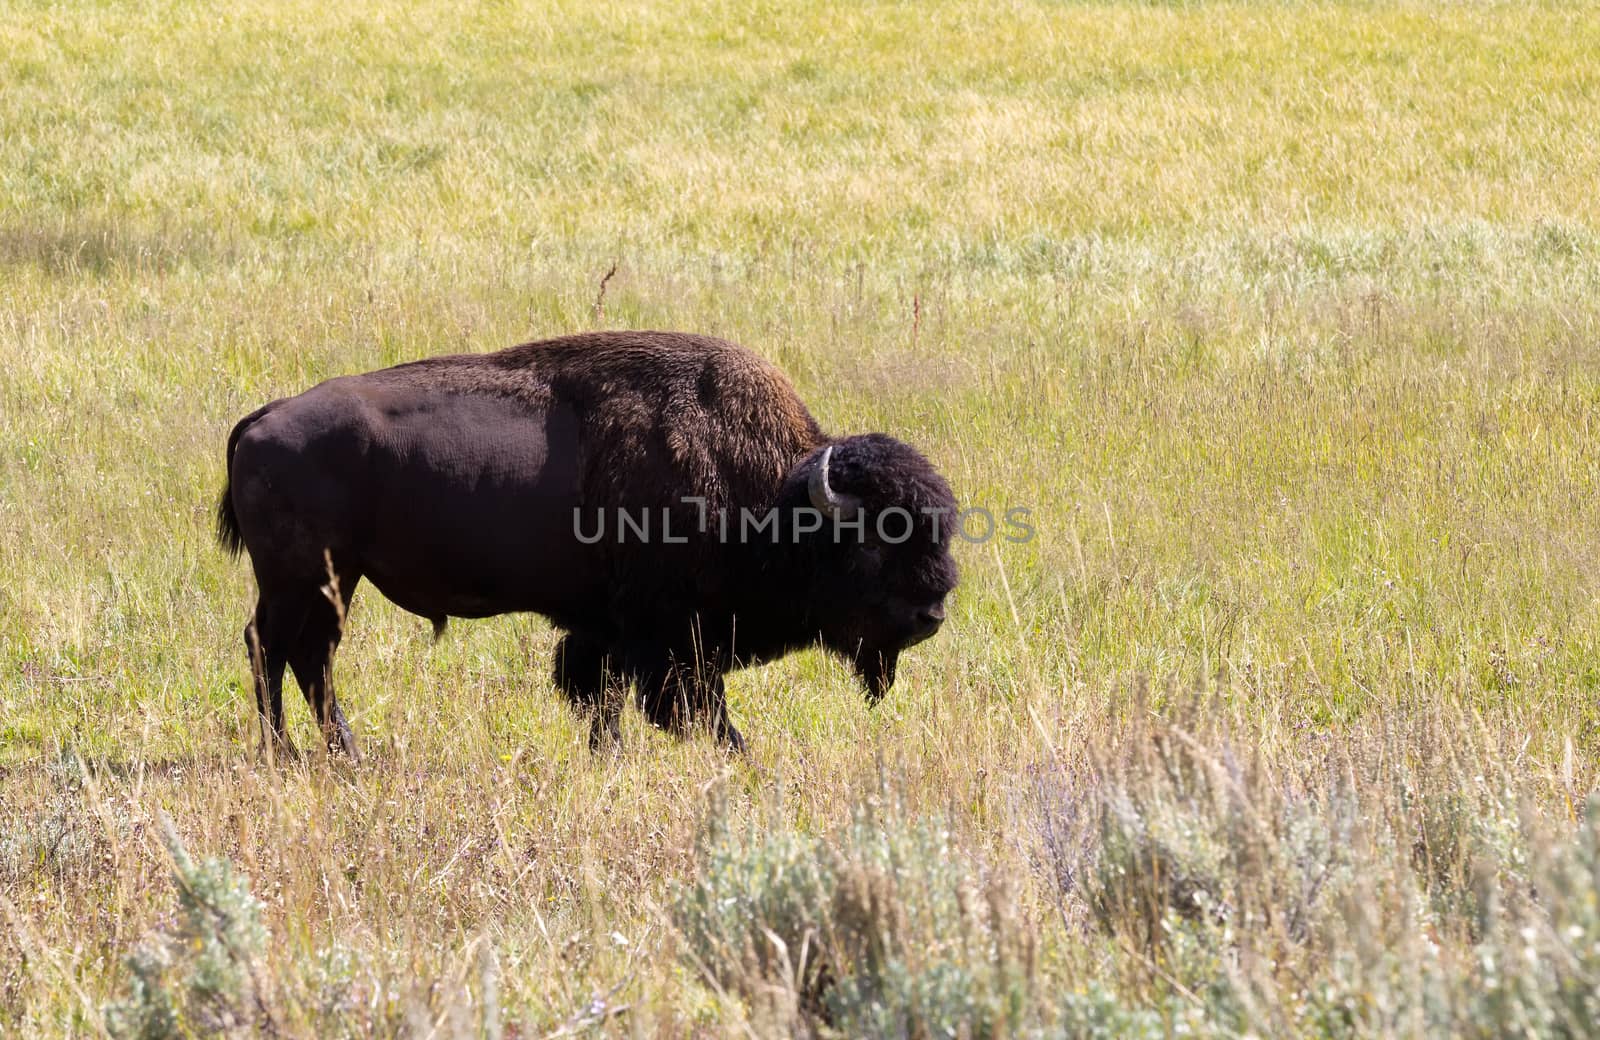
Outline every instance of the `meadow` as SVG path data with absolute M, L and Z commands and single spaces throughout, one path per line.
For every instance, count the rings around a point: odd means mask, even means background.
M 10 1036 L 1584 1036 L 1600 1026 L 1600 8 L 1588 3 L 617 3 L 417 2 L 366 10 L 315 3 L 0 3 L 0 1033 Z M 730 678 L 731 712 L 752 746 L 744 759 L 624 717 L 624 750 L 598 757 L 547 677 L 556 633 L 533 616 L 456 623 L 436 646 L 428 625 L 361 589 L 339 659 L 340 696 L 366 760 L 261 760 L 241 632 L 255 596 L 248 568 L 217 549 L 212 518 L 228 429 L 252 408 L 336 374 L 592 328 L 673 328 L 726 336 L 780 363 L 830 432 L 886 431 L 920 446 L 967 504 L 1031 510 L 1033 540 L 958 546 L 963 575 L 945 630 L 905 656 L 891 696 L 869 712 L 848 669 L 812 651 Z M 296 743 L 317 743 L 303 699 L 286 692 Z

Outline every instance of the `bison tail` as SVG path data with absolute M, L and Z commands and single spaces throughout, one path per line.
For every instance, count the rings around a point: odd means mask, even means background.
M 231 497 L 231 483 L 225 483 L 218 502 L 216 516 L 218 541 L 230 557 L 237 558 L 244 549 L 244 543 Z
M 228 438 L 226 449 L 226 474 L 216 511 L 216 530 L 218 541 L 230 557 L 237 558 L 244 549 L 244 542 L 231 494 L 231 472 L 234 455 L 239 439 L 247 428 L 271 409 L 271 403 L 251 413 L 235 425 Z

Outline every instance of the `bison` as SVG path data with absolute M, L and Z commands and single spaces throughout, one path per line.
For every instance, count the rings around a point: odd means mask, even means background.
M 291 668 L 331 750 L 358 753 L 333 691 L 330 670 L 352 596 L 363 578 L 402 608 L 434 622 L 436 637 L 449 619 L 535 611 L 564 633 L 554 652 L 553 682 L 590 721 L 591 745 L 617 740 L 619 710 L 629 688 L 650 722 L 679 734 L 704 726 L 735 750 L 745 745 L 724 704 L 724 673 L 818 644 L 850 661 L 874 704 L 893 683 L 898 654 L 938 630 L 958 574 L 948 546 L 956 505 L 947 483 L 917 450 L 882 433 L 833 438 L 823 432 L 781 370 L 743 347 L 705 336 L 657 332 L 601 332 L 528 343 L 494 353 L 438 357 L 331 380 L 258 409 L 237 422 L 226 443 L 227 480 L 218 503 L 218 538 L 232 555 L 248 551 L 260 594 L 245 634 L 264 739 L 293 754 L 284 729 L 282 682 Z

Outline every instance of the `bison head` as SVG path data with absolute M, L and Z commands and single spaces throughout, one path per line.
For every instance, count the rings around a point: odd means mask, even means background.
M 899 652 L 935 634 L 945 618 L 945 599 L 957 584 L 957 567 L 949 551 L 958 506 L 946 482 L 917 450 L 884 434 L 869 434 L 842 439 L 816 450 L 796 464 L 786 477 L 781 498 L 804 560 L 810 599 L 807 606 L 825 645 L 851 660 L 873 704 L 892 684 Z

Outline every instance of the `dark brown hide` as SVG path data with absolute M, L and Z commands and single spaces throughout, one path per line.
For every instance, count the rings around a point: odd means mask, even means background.
M 537 611 L 568 633 L 556 653 L 555 682 L 577 705 L 595 711 L 594 740 L 615 731 L 618 697 L 630 684 L 651 721 L 677 731 L 706 724 L 735 747 L 742 741 L 725 714 L 722 673 L 819 642 L 852 660 L 875 700 L 892 681 L 896 653 L 936 629 L 956 577 L 945 537 L 930 537 L 933 513 L 955 509 L 947 486 L 915 450 L 881 434 L 833 440 L 825 436 L 780 370 L 744 348 L 705 336 L 643 332 L 589 334 L 527 344 L 493 354 L 447 356 L 329 381 L 251 413 L 234 428 L 228 442 L 228 483 L 219 505 L 219 536 L 231 550 L 248 550 L 261 594 L 247 634 L 265 732 L 284 742 L 281 684 L 285 667 L 294 671 L 331 747 L 355 750 L 331 688 L 331 666 L 352 594 L 364 578 L 397 604 L 442 626 L 446 618 Z M 895 544 L 808 530 L 793 518 L 811 506 L 825 449 L 833 491 L 867 515 L 897 505 L 919 519 L 913 538 Z M 777 511 L 778 523 L 754 540 L 737 536 L 740 510 Z M 619 530 L 619 510 L 648 528 Z

